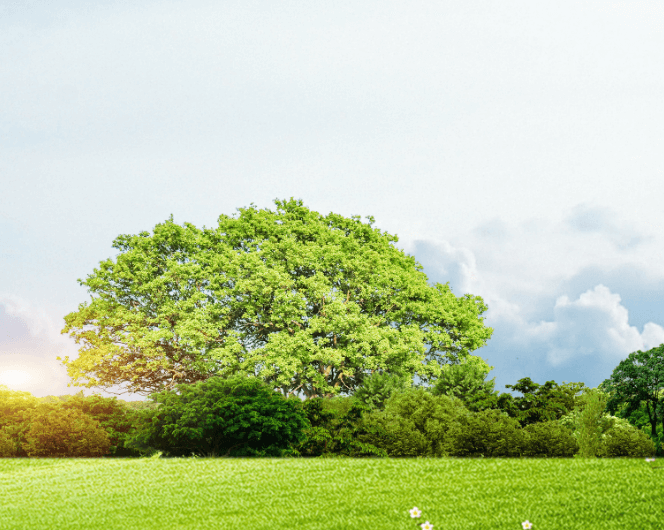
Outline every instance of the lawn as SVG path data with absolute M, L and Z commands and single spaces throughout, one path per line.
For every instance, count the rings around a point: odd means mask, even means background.
M 0 459 L 0 529 L 170 530 L 181 529 L 319 529 L 418 529 L 428 520 L 435 530 L 489 529 L 522 530 L 522 521 L 531 521 L 533 530 L 664 529 L 664 465 L 637 459 L 393 459 L 164 458 L 153 459 Z M 421 518 L 411 518 L 409 512 L 414 506 L 422 510 Z

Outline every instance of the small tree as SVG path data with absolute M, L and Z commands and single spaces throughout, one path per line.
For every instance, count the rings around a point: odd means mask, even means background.
M 644 403 L 647 411 L 651 430 L 651 438 L 656 441 L 658 419 L 661 420 L 662 429 L 664 429 L 664 379 L 664 344 L 644 352 L 640 350 L 632 353 L 615 368 L 610 378 L 606 379 L 599 387 L 609 393 L 610 398 L 606 408 L 614 414 L 623 404 L 627 405 L 622 417 L 628 417 Z
M 577 440 L 579 447 L 579 452 L 577 456 L 581 458 L 593 458 L 599 455 L 601 451 L 602 441 L 602 435 L 614 425 L 612 420 L 607 421 L 603 420 L 608 396 L 604 393 L 596 389 L 590 389 L 579 399 L 578 432 Z
M 522 393 L 523 397 L 514 397 L 507 393 L 500 394 L 497 401 L 497 407 L 506 412 L 509 416 L 519 420 L 522 427 L 541 422 L 556 420 L 568 413 L 575 407 L 578 392 L 584 388 L 584 383 L 564 383 L 560 386 L 554 381 L 547 381 L 543 386 L 534 382 L 529 378 L 522 378 L 514 385 L 504 385 L 507 387 Z
M 477 356 L 470 355 L 459 363 L 442 366 L 442 374 L 430 390 L 433 395 L 447 395 L 462 400 L 468 409 L 474 412 L 490 408 L 494 408 L 497 402 L 498 392 L 494 391 L 495 383 L 495 377 L 487 382 L 486 378 L 493 367 L 488 365 L 484 360 Z

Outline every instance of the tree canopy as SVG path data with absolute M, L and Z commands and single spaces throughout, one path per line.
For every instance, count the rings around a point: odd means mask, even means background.
M 621 404 L 626 404 L 626 409 L 623 413 L 623 417 L 627 417 L 634 411 L 638 410 L 642 402 L 645 403 L 651 427 L 652 439 L 657 438 L 657 429 L 658 415 L 664 430 L 664 396 L 662 392 L 664 388 L 664 344 L 644 352 L 640 350 L 630 353 L 628 357 L 619 363 L 609 378 L 602 382 L 600 387 L 610 394 L 606 407 L 613 415 Z
M 353 392 L 369 373 L 378 370 L 401 375 L 418 375 L 424 382 L 435 381 L 445 363 L 457 363 L 489 340 L 493 330 L 485 326 L 481 315 L 488 309 L 478 295 L 455 296 L 447 283 L 431 286 L 416 260 L 390 244 L 399 238 L 373 227 L 373 216 L 364 224 L 357 215 L 346 218 L 333 212 L 325 217 L 291 198 L 290 202 L 276 200 L 277 211 L 239 208 L 239 217 L 219 216 L 217 227 L 199 229 L 189 223 L 178 226 L 172 217 L 149 232 L 118 236 L 112 245 L 120 252 L 115 259 L 104 260 L 81 284 L 87 287 L 92 300 L 66 316 L 64 330 L 81 345 L 77 359 L 61 358 L 74 385 L 109 389 L 121 385 L 127 391 L 146 395 L 172 388 L 179 383 L 194 383 L 216 375 L 227 377 L 238 374 L 257 377 L 287 395 L 301 390 L 307 398 Z
M 576 405 L 579 398 L 578 394 L 584 391 L 585 387 L 584 383 L 570 383 L 564 382 L 560 386 L 553 380 L 547 382 L 543 385 L 533 382 L 529 377 L 520 379 L 515 385 L 505 385 L 505 387 L 522 393 L 524 397 L 515 397 L 507 393 L 501 393 L 497 400 L 497 407 L 507 412 L 509 416 L 518 419 L 523 427 L 540 422 L 556 420 L 569 413 Z
M 435 395 L 446 395 L 456 397 L 463 401 L 467 408 L 474 412 L 495 406 L 498 392 L 494 391 L 495 383 L 495 377 L 487 382 L 486 379 L 489 373 L 494 367 L 488 365 L 486 361 L 476 355 L 468 355 L 461 363 L 442 366 L 442 375 L 430 391 Z

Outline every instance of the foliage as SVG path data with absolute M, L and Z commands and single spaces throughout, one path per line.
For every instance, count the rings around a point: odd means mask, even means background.
M 10 390 L 6 385 L 0 385 L 0 456 L 7 457 L 20 456 L 22 457 L 27 456 L 21 445 L 24 440 L 25 431 L 24 418 L 27 413 L 38 405 L 38 400 L 31 394 L 27 392 L 17 391 Z
M 597 423 L 597 429 L 600 434 L 600 442 L 597 448 L 596 456 L 616 457 L 621 456 L 651 456 L 649 452 L 651 447 L 648 441 L 652 442 L 652 447 L 656 454 L 658 440 L 652 440 L 643 428 L 634 425 L 624 418 L 612 416 L 604 411 Z M 572 433 L 576 440 L 580 435 L 580 417 L 582 413 L 582 407 L 578 407 L 560 419 L 558 423 Z M 602 395 L 600 388 L 592 390 Z M 604 399 L 608 401 L 608 396 L 605 395 Z
M 430 391 L 434 395 L 446 395 L 455 397 L 462 400 L 467 408 L 473 412 L 496 407 L 498 391 L 494 391 L 495 383 L 495 377 L 489 381 L 484 381 L 492 369 L 484 360 L 477 356 L 470 355 L 459 363 L 442 366 L 442 374 Z
M 375 372 L 364 380 L 363 384 L 354 391 L 353 397 L 359 400 L 371 408 L 379 410 L 384 410 L 385 402 L 394 392 L 401 392 L 412 387 L 412 378 L 407 375 L 403 376 L 391 373 L 383 373 Z
M 579 448 L 578 457 L 583 458 L 593 458 L 601 455 L 602 439 L 602 435 L 614 426 L 615 421 L 607 417 L 604 413 L 608 397 L 605 393 L 598 389 L 588 389 L 581 397 L 577 406 L 578 413 L 577 418 L 575 435 Z
M 656 449 L 655 444 L 651 438 L 643 431 L 631 425 L 626 426 L 614 427 L 607 432 L 603 441 L 600 453 L 605 457 L 650 457 L 655 455 Z
M 19 444 L 17 440 L 18 436 L 17 430 L 15 426 L 4 426 L 0 428 L 0 457 L 13 457 L 17 456 L 20 449 Z
M 616 414 L 619 418 L 623 418 L 627 420 L 629 424 L 648 433 L 655 444 L 657 456 L 664 456 L 664 449 L 661 447 L 664 440 L 664 429 L 661 424 L 657 426 L 657 436 L 652 438 L 650 419 L 647 409 L 647 403 L 642 401 L 637 409 L 631 408 L 629 404 L 623 404 L 619 406 Z M 664 394 L 662 390 L 660 397 L 664 409 Z M 662 414 L 664 414 L 664 410 L 662 410 Z
M 481 411 L 461 418 L 461 425 L 456 434 L 454 456 L 461 457 L 475 456 L 490 457 L 517 457 L 521 455 L 526 445 L 526 438 L 517 420 L 508 416 L 504 411 L 493 409 Z
M 644 352 L 640 350 L 630 353 L 628 357 L 619 363 L 610 377 L 601 383 L 600 388 L 609 393 L 610 397 L 607 403 L 607 409 L 613 414 L 623 404 L 628 405 L 623 415 L 628 416 L 634 411 L 638 410 L 642 403 L 645 403 L 651 429 L 651 439 L 657 439 L 657 433 L 658 417 L 664 430 L 664 379 L 664 344 Z
M 178 383 L 194 383 L 215 375 L 226 377 L 238 374 L 255 376 L 287 395 L 300 390 L 308 397 L 354 392 L 371 370 L 416 374 L 426 382 L 440 376 L 442 363 L 458 361 L 486 343 L 492 333 L 481 317 L 487 308 L 479 296 L 455 297 L 447 283 L 430 286 L 420 264 L 391 244 L 399 239 L 372 227 L 373 217 L 364 225 L 358 216 L 347 218 L 331 213 L 325 217 L 292 200 L 275 202 L 277 211 L 242 208 L 238 219 L 220 215 L 217 229 L 199 229 L 189 223 L 178 227 L 171 219 L 155 226 L 153 234 L 119 235 L 112 245 L 121 252 L 116 259 L 103 260 L 86 281 L 78 280 L 92 295 L 92 300 L 66 316 L 64 330 L 81 345 L 77 360 L 62 360 L 75 386 L 108 388 L 125 384 L 128 391 L 145 394 L 172 388 Z
M 311 427 L 305 430 L 306 440 L 295 446 L 294 454 L 301 456 L 320 456 L 324 457 L 339 456 L 355 457 L 372 456 L 387 457 L 386 451 L 362 440 L 363 436 L 375 434 L 378 429 L 367 428 L 362 422 L 363 414 L 371 410 L 369 406 L 354 398 L 345 397 L 323 398 L 318 397 L 304 402 L 303 406 Z
M 303 430 L 308 424 L 299 398 L 293 396 L 286 398 L 255 378 L 237 376 L 227 380 L 220 377 L 212 377 L 205 381 L 192 384 L 179 384 L 176 389 L 153 394 L 150 399 L 160 404 L 159 408 L 143 413 L 142 427 L 133 437 L 129 447 L 159 450 L 167 456 L 211 455 L 236 456 L 281 456 L 291 443 L 297 443 L 304 438 Z
M 10 390 L 6 385 L 0 385 L 0 427 L 9 425 L 13 425 L 21 421 L 23 416 L 23 412 L 34 407 L 38 404 L 38 400 L 31 394 L 27 392 L 17 391 Z
M 125 445 L 130 435 L 135 429 L 133 419 L 135 415 L 131 409 L 123 402 L 114 397 L 106 398 L 99 395 L 84 396 L 82 391 L 72 396 L 67 395 L 58 397 L 52 396 L 45 398 L 37 398 L 42 402 L 52 402 L 59 403 L 62 408 L 67 410 L 73 409 L 79 410 L 98 421 L 107 432 L 110 440 L 110 455 L 117 456 L 139 456 L 140 454 L 137 450 L 128 448 Z
M 394 394 L 386 401 L 384 411 L 375 410 L 366 417 L 366 425 L 371 428 L 370 432 L 362 438 L 366 441 L 386 450 L 390 457 L 449 456 L 454 448 L 454 433 L 459 419 L 469 413 L 459 398 L 444 395 L 434 396 L 422 388 L 412 388 L 403 392 Z
M 527 377 L 521 379 L 514 385 L 504 385 L 507 387 L 522 393 L 523 397 L 514 397 L 504 392 L 497 399 L 497 407 L 506 412 L 509 416 L 518 420 L 522 427 L 532 424 L 559 419 L 575 407 L 578 392 L 584 388 L 584 383 L 564 383 L 559 385 L 553 381 L 548 381 L 543 385 L 537 384 Z
M 529 424 L 523 429 L 524 435 L 524 450 L 522 456 L 539 458 L 546 457 L 571 457 L 578 452 L 579 448 L 575 438 L 570 430 L 558 422 L 560 421 L 552 420 L 539 423 Z
M 57 405 L 41 403 L 33 409 L 27 411 L 24 418 L 25 434 L 21 447 L 28 457 L 99 457 L 108 453 L 110 448 L 110 441 L 107 432 L 101 427 L 97 421 L 79 410 L 73 409 L 65 409 Z

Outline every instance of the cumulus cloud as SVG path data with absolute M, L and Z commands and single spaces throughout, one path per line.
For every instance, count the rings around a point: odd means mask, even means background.
M 535 325 L 527 324 L 526 333 L 533 341 L 546 344 L 547 350 L 547 361 L 554 367 L 560 366 L 575 355 L 601 357 L 616 364 L 630 353 L 637 350 L 649 349 L 664 342 L 664 328 L 652 322 L 647 323 L 642 333 L 634 326 L 630 325 L 628 311 L 621 303 L 621 296 L 612 292 L 605 286 L 600 284 L 580 295 L 578 299 L 572 300 L 566 295 L 559 296 L 555 304 L 553 322 L 541 322 Z
M 548 380 L 584 382 L 588 386 L 595 387 L 609 376 L 620 361 L 636 350 L 646 350 L 664 343 L 664 327 L 653 321 L 658 317 L 661 297 L 664 293 L 664 279 L 656 277 L 649 268 L 629 262 L 633 248 L 616 244 L 615 233 L 608 230 L 605 217 L 599 226 L 576 215 L 575 219 L 579 228 L 569 233 L 569 218 L 559 223 L 534 220 L 511 226 L 499 219 L 490 220 L 470 230 L 464 244 L 432 238 L 421 238 L 404 243 L 404 251 L 415 256 L 431 282 L 448 282 L 457 296 L 469 293 L 481 296 L 489 308 L 484 322 L 495 330 L 486 347 L 475 352 L 495 367 L 496 388 L 504 392 L 504 384 L 514 384 L 519 378 L 528 377 L 541 384 Z M 601 239 L 589 246 L 584 239 L 590 229 Z M 629 321 L 633 312 L 638 322 Z M 576 208 L 577 213 L 588 210 Z

